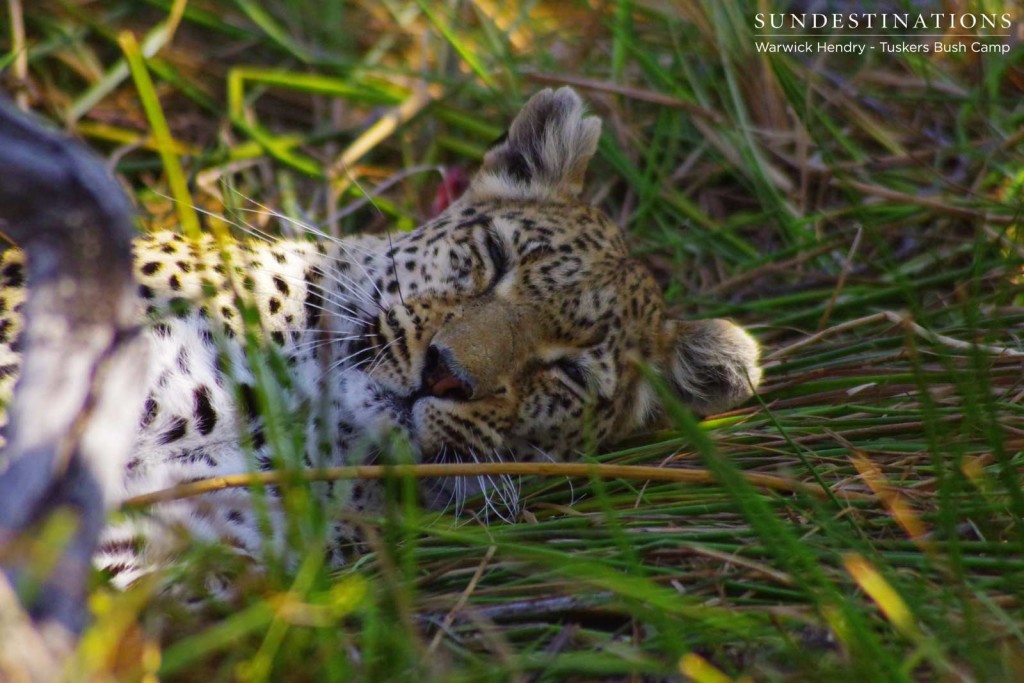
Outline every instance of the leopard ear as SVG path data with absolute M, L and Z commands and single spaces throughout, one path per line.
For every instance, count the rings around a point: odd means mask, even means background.
M 507 132 L 485 155 L 483 166 L 474 178 L 467 195 L 475 199 L 499 198 L 544 200 L 576 197 L 581 193 L 586 169 L 596 150 L 601 131 L 601 120 L 592 116 L 586 116 L 583 101 L 570 87 L 562 87 L 556 91 L 545 89 L 535 94 L 517 115 Z
M 762 371 L 759 365 L 760 350 L 756 341 L 742 328 L 726 320 L 712 319 L 700 321 L 668 320 L 664 328 L 666 356 L 663 360 L 662 371 L 666 379 L 682 401 L 700 414 L 707 415 L 726 410 L 751 396 L 760 382 Z

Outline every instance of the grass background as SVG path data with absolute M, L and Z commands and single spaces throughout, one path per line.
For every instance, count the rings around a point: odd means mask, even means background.
M 238 602 L 221 610 L 187 611 L 149 580 L 118 594 L 98 579 L 75 675 L 91 680 L 486 681 L 618 680 L 775 681 L 1024 681 L 1024 375 L 1021 357 L 1024 314 L 1021 286 L 1024 84 L 1020 22 L 1013 25 L 1010 55 L 946 54 L 768 56 L 754 51 L 752 14 L 779 8 L 779 3 L 705 0 L 589 2 L 222 0 L 9 0 L 0 20 L 4 87 L 15 99 L 69 129 L 109 158 L 137 202 L 146 229 L 214 230 L 220 223 L 188 207 L 243 219 L 273 232 L 290 233 L 254 203 L 336 233 L 410 228 L 429 216 L 443 179 L 470 172 L 525 99 L 543 85 L 574 84 L 606 123 L 587 194 L 621 224 L 682 314 L 732 317 L 749 326 L 765 345 L 767 374 L 758 400 L 701 424 L 673 409 L 673 428 L 585 456 L 600 462 L 701 468 L 716 474 L 713 486 L 553 479 L 524 482 L 524 513 L 516 525 L 421 514 L 402 497 L 382 519 L 364 520 L 372 551 L 337 574 L 320 564 L 314 509 L 295 494 L 297 565 L 241 575 Z M 231 565 L 218 548 L 194 548 L 163 580 L 181 584 Z M 751 487 L 742 472 L 768 473 L 818 486 L 821 497 Z M 1013 2 L 916 2 L 928 11 L 967 10 L 1023 15 Z

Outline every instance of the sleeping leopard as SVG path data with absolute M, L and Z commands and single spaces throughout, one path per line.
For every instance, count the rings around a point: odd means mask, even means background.
M 137 420 L 126 459 L 106 484 L 108 500 L 117 501 L 185 482 L 289 464 L 314 467 L 374 462 L 398 436 L 421 463 L 563 460 L 656 423 L 662 414 L 644 366 L 655 370 L 682 401 L 702 415 L 722 411 L 750 397 L 760 378 L 758 345 L 746 331 L 724 319 L 685 321 L 671 317 L 651 275 L 630 256 L 621 230 L 600 211 L 580 201 L 586 167 L 596 150 L 602 126 L 569 87 L 534 95 L 487 155 L 464 195 L 439 216 L 412 232 L 337 239 L 224 241 L 207 235 L 196 242 L 170 232 L 143 236 L 134 242 L 135 308 L 146 358 L 133 382 L 139 401 L 122 407 Z M 110 524 L 102 534 L 96 561 L 125 585 L 161 562 L 161 538 L 182 527 L 194 537 L 224 541 L 242 553 L 258 557 L 264 536 L 248 490 L 232 489 L 156 506 L 148 516 Z M 23 253 L 12 248 L 0 262 L 0 401 L 10 398 L 21 368 L 26 290 Z M 423 486 L 424 503 L 437 509 L 476 494 L 515 499 L 504 483 L 483 478 L 447 478 Z M 341 499 L 346 511 L 358 513 L 379 505 L 379 488 L 363 483 L 323 486 L 325 496 Z M 305 439 L 296 452 L 285 456 L 270 413 L 275 409 L 300 423 Z M 333 563 L 343 562 L 354 533 L 350 522 L 334 521 L 326 552 Z M 268 345 L 287 373 L 270 397 L 263 388 L 274 366 L 252 350 Z M 271 505 L 272 528 L 280 535 L 282 511 Z

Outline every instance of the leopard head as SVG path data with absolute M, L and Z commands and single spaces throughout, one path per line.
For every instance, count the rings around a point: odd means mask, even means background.
M 725 320 L 682 321 L 669 316 L 660 290 L 644 266 L 631 257 L 620 229 L 600 211 L 579 201 L 585 170 L 598 145 L 601 121 L 585 114 L 582 102 L 570 88 L 538 92 L 515 118 L 507 134 L 489 152 L 466 194 L 435 220 L 395 241 L 390 253 L 393 275 L 386 288 L 402 293 L 385 304 L 369 327 L 377 357 L 355 371 L 366 389 L 352 405 L 362 424 L 403 431 L 423 461 L 569 460 L 587 446 L 611 442 L 654 423 L 661 413 L 656 392 L 642 370 L 645 365 L 660 374 L 681 400 L 703 415 L 723 410 L 749 397 L 760 379 L 758 344 L 744 330 Z M 435 494 L 443 503 L 457 484 L 449 483 Z

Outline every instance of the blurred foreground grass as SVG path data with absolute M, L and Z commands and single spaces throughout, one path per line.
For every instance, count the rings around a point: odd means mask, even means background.
M 1009 55 L 766 55 L 753 50 L 752 16 L 770 2 L 454 2 L 267 0 L 10 0 L 1 21 L 5 88 L 21 102 L 66 126 L 108 156 L 137 200 L 147 228 L 212 229 L 219 225 L 206 215 L 238 212 L 262 230 L 289 233 L 261 206 L 335 233 L 411 228 L 429 214 L 442 178 L 455 167 L 469 172 L 528 95 L 547 84 L 575 84 L 606 124 L 588 195 L 621 224 L 681 310 L 692 316 L 731 316 L 753 328 L 765 346 L 768 371 L 759 401 L 699 425 L 677 410 L 672 431 L 630 440 L 614 453 L 586 454 L 600 462 L 708 468 L 721 483 L 707 486 L 609 481 L 524 481 L 524 513 L 518 523 L 483 526 L 474 519 L 429 516 L 400 501 L 384 519 L 364 520 L 372 551 L 336 575 L 325 571 L 317 548 L 306 548 L 297 567 L 240 576 L 241 602 L 217 613 L 187 611 L 154 586 L 231 574 L 234 561 L 223 549 L 196 547 L 165 575 L 118 594 L 96 580 L 94 618 L 77 665 L 88 680 L 487 681 L 613 680 L 902 681 L 1024 681 L 1024 298 L 1021 291 L 1024 69 L 1018 22 Z M 737 474 L 742 471 L 770 473 L 820 486 L 826 498 L 757 490 Z M 1011 2 L 924 3 L 990 12 L 1021 13 Z M 849 492 L 872 494 L 871 502 L 849 501 Z

